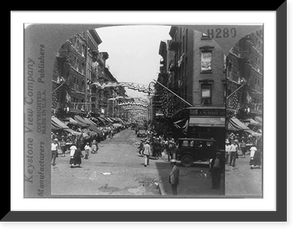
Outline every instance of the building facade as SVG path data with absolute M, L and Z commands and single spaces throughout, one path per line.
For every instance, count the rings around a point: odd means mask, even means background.
M 196 118 L 192 118 L 197 121 L 193 123 L 189 122 L 190 118 L 189 114 L 193 111 L 181 112 L 185 109 L 192 106 L 199 109 L 204 108 L 216 109 L 221 114 L 225 108 L 226 99 L 225 58 L 221 48 L 212 40 L 203 33 L 181 27 L 172 26 L 169 32 L 171 39 L 161 43 L 159 53 L 162 57 L 160 73 L 159 72 L 158 80 L 161 84 L 167 87 L 171 92 L 166 89 L 162 89 L 161 108 L 165 116 L 170 119 L 169 124 L 175 124 L 179 129 L 173 128 L 173 131 L 180 130 L 176 133 L 181 136 L 184 128 L 184 136 L 194 137 L 209 138 L 218 136 L 219 143 L 224 143 L 225 133 L 225 113 L 214 120 L 219 120 L 218 127 L 215 127 L 216 123 L 211 124 L 207 123 L 198 123 Z M 188 115 L 180 115 L 184 113 Z
M 163 80 L 163 84 L 169 88 L 179 96 L 193 106 L 201 106 L 224 107 L 226 101 L 225 97 L 226 93 L 225 66 L 225 58 L 223 53 L 219 46 L 212 40 L 204 34 L 200 32 L 180 27 L 172 26 L 169 33 L 172 39 L 167 42 L 167 46 L 165 52 L 159 50 L 164 62 L 158 79 Z M 168 116 L 183 108 L 187 107 L 187 104 L 177 97 L 173 95 L 167 94 L 165 98 L 168 99 L 164 108 L 163 109 L 168 111 Z M 171 104 L 169 108 L 166 107 Z
M 77 114 L 87 114 L 97 116 L 108 116 L 115 112 L 109 110 L 111 107 L 109 103 L 109 99 L 125 94 L 125 88 L 113 87 L 102 89 L 94 85 L 95 83 L 116 82 L 118 81 L 110 72 L 106 65 L 106 61 L 109 57 L 108 52 L 99 52 L 98 46 L 103 42 L 95 30 L 93 29 L 75 35 L 66 41 L 61 47 L 57 53 L 54 68 L 52 82 L 52 113 L 57 116 L 65 116 Z
M 204 34 L 198 31 L 190 30 L 180 27 L 172 26 L 169 33 L 172 39 L 165 42 L 161 42 L 159 53 L 162 57 L 160 73 L 157 80 L 163 84 L 183 99 L 193 106 L 206 106 L 225 107 L 226 100 L 225 98 L 226 94 L 225 65 L 226 60 L 220 47 L 212 40 Z M 162 91 L 162 108 L 165 112 L 165 116 L 171 116 L 179 110 L 186 107 L 188 105 L 175 95 Z
M 226 68 L 226 76 L 228 89 L 227 110 L 228 116 L 235 116 L 242 120 L 249 118 L 253 118 L 257 116 L 261 117 L 262 113 L 263 105 L 263 31 L 259 30 L 241 39 L 231 50 L 227 57 Z

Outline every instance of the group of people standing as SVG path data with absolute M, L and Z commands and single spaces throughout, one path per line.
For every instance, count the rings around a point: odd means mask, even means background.
M 150 163 L 150 156 L 152 156 L 156 159 L 163 158 L 167 157 L 168 162 L 171 162 L 171 167 L 172 165 L 171 171 L 169 175 L 169 182 L 171 186 L 173 195 L 177 195 L 177 189 L 179 182 L 179 168 L 177 167 L 177 163 L 175 157 L 175 153 L 177 145 L 174 139 L 174 138 L 169 137 L 165 138 L 163 136 L 155 137 L 152 135 L 148 135 L 148 137 L 144 139 L 142 139 L 138 148 L 138 151 L 140 155 L 144 156 L 144 167 L 146 167 L 151 164 Z
M 229 166 L 235 167 L 236 165 L 236 159 L 240 158 L 238 153 L 241 152 L 241 158 L 246 158 L 246 153 L 248 149 L 246 142 L 244 138 L 242 138 L 240 142 L 236 139 L 230 140 L 232 139 L 226 139 L 225 146 L 225 163 Z M 249 149 L 250 153 L 250 161 L 249 163 L 251 167 L 251 169 L 255 166 L 261 166 L 261 150 L 255 145 L 257 144 L 252 144 Z
M 159 137 L 154 137 L 150 138 L 142 139 L 139 145 L 138 150 L 139 154 L 144 156 L 147 160 L 147 163 L 145 159 L 145 166 L 149 165 L 149 159 L 151 155 L 156 159 L 167 157 L 168 161 L 170 161 L 175 158 L 176 143 L 174 139 L 172 138 L 166 138 L 166 139 L 161 136 Z
M 70 148 L 70 164 L 71 168 L 78 166 L 80 167 L 81 163 L 82 163 L 81 158 L 88 159 L 89 159 L 89 155 L 90 153 L 94 154 L 97 153 L 98 149 L 98 144 L 95 139 L 91 144 L 88 141 L 84 147 L 84 156 L 82 153 L 82 149 L 81 151 L 80 146 L 76 146 L 75 142 Z
M 70 161 L 69 161 L 71 168 L 75 167 L 76 166 L 80 167 L 82 163 L 81 158 L 87 159 L 89 158 L 89 154 L 92 153 L 92 154 L 97 153 L 98 149 L 98 142 L 94 138 L 91 143 L 87 142 L 84 145 L 84 156 L 82 153 L 82 143 L 79 139 L 75 139 L 69 148 L 70 152 Z M 62 138 L 59 142 L 57 137 L 52 140 L 51 147 L 51 151 L 52 155 L 51 159 L 51 163 L 54 167 L 56 164 L 56 159 L 58 156 L 58 151 L 60 148 L 64 158 L 67 150 L 67 148 L 65 138 Z

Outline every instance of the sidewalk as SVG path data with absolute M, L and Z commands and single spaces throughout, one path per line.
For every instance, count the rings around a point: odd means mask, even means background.
M 212 183 L 211 176 L 209 172 L 208 165 L 206 164 L 195 164 L 190 167 L 182 167 L 179 162 L 178 165 L 180 171 L 179 176 L 178 195 L 174 197 L 220 197 L 224 196 L 224 174 L 221 175 L 221 185 L 220 189 L 212 189 Z M 160 176 L 159 189 L 162 196 L 173 197 L 171 189 L 169 182 L 169 174 L 171 170 L 171 166 L 169 162 L 163 161 L 157 162 L 156 161 L 156 165 Z
M 249 164 L 250 160 L 250 156 L 248 151 L 245 158 L 242 158 L 240 154 L 239 157 L 236 161 L 236 167 L 229 166 L 225 166 L 225 193 L 227 197 L 245 197 L 249 198 L 250 197 L 261 198 L 263 193 L 262 182 L 263 184 L 262 174 L 262 170 L 263 166 L 260 168 L 256 167 L 251 169 Z

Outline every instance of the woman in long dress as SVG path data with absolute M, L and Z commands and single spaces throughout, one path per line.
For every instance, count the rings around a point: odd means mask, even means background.
M 76 167 L 74 166 L 79 166 L 79 168 L 82 162 L 81 159 L 83 156 L 81 150 L 79 146 L 77 146 L 77 148 L 74 153 L 74 155 L 70 158 L 70 162 L 71 168 Z
M 254 144 L 250 149 L 250 163 L 251 169 L 255 166 L 259 166 L 260 168 L 261 164 L 261 151 L 258 150 Z

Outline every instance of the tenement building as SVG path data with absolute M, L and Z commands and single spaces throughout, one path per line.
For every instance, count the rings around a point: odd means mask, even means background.
M 227 110 L 228 117 L 234 116 L 241 120 L 245 120 L 249 118 L 261 117 L 262 113 L 263 73 L 263 33 L 261 29 L 241 39 L 231 50 L 227 57 L 226 68 L 226 76 L 228 89 Z
M 172 26 L 169 32 L 171 39 L 161 43 L 159 53 L 162 57 L 162 65 L 158 80 L 172 92 L 168 92 L 165 88 L 162 92 L 162 99 L 161 108 L 165 116 L 170 118 L 169 123 L 173 123 L 175 127 L 172 131 L 181 130 L 176 134 L 192 137 L 204 137 L 223 136 L 225 125 L 225 112 L 224 114 L 226 99 L 225 57 L 220 47 L 211 39 L 206 35 L 200 32 L 181 27 Z M 218 110 L 214 114 L 218 116 L 215 123 L 206 122 L 207 118 L 203 118 L 199 117 L 195 118 L 191 117 L 190 113 L 204 113 L 199 111 L 202 109 Z
M 193 106 L 209 106 L 216 107 L 225 106 L 225 99 L 226 89 L 224 73 L 224 54 L 218 45 L 212 40 L 204 34 L 200 32 L 180 27 L 172 26 L 169 33 L 172 39 L 173 40 L 168 41 L 168 49 L 172 56 L 169 60 L 168 68 L 169 72 L 168 84 L 170 88 L 177 94 Z M 174 112 L 187 106 L 184 102 L 174 96 Z
M 113 87 L 104 89 L 93 84 L 97 83 L 116 82 L 118 81 L 110 72 L 106 65 L 106 61 L 109 57 L 108 52 L 99 52 L 98 48 L 102 41 L 96 30 L 92 29 L 73 36 L 66 41 L 57 52 L 54 68 L 52 82 L 52 113 L 57 116 L 65 116 L 79 114 L 87 114 L 97 116 L 107 116 L 111 107 L 109 105 L 109 99 L 118 96 L 118 94 L 124 95 L 125 91 L 124 88 Z

